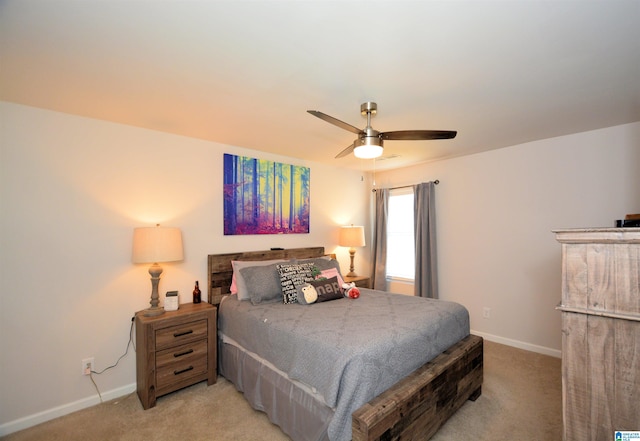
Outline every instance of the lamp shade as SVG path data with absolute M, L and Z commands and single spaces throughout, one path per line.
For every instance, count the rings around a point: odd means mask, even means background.
M 154 227 L 143 227 L 134 229 L 133 246 L 132 259 L 133 263 L 153 263 L 179 261 L 183 259 L 183 249 L 182 238 L 180 229 L 172 227 L 160 227 L 159 225 Z
M 365 241 L 364 226 L 354 226 L 352 225 L 350 226 L 341 227 L 339 237 L 339 245 L 345 247 L 360 247 L 365 246 Z

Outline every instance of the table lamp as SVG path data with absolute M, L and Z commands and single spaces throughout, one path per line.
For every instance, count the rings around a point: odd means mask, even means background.
M 355 247 L 360 247 L 365 246 L 364 226 L 349 226 L 341 227 L 339 237 L 339 245 L 345 247 L 350 247 L 349 251 L 350 257 L 350 271 L 345 277 L 356 277 L 355 268 L 354 267 Z
M 132 259 L 133 263 L 153 263 L 148 270 L 151 276 L 152 290 L 150 303 L 151 305 L 144 313 L 145 316 L 154 316 L 164 314 L 164 309 L 159 306 L 159 298 L 158 287 L 161 273 L 163 271 L 159 263 L 164 262 L 183 261 L 183 249 L 182 238 L 180 229 L 171 227 L 162 227 L 158 224 L 154 227 L 143 227 L 134 229 Z

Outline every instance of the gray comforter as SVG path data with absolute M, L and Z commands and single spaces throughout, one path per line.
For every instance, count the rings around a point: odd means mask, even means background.
M 274 303 L 254 305 L 247 301 L 239 301 L 233 295 L 220 305 L 218 325 L 221 333 L 233 339 L 246 349 L 267 360 L 290 377 L 310 387 L 336 413 L 327 430 L 331 441 L 351 440 L 351 414 L 358 408 L 434 357 L 453 344 L 469 334 L 468 310 L 456 303 L 362 289 L 360 299 L 344 299 L 308 305 Z

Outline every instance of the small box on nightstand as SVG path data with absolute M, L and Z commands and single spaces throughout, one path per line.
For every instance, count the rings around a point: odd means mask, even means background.
M 165 296 L 164 307 L 165 311 L 174 311 L 178 310 L 179 306 L 179 295 L 178 291 L 168 291 Z

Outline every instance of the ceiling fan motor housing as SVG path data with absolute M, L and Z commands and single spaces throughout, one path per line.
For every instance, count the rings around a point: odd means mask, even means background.
M 362 104 L 361 105 L 361 114 L 364 115 L 370 114 L 375 115 L 377 112 L 377 104 L 374 102 L 367 102 Z

